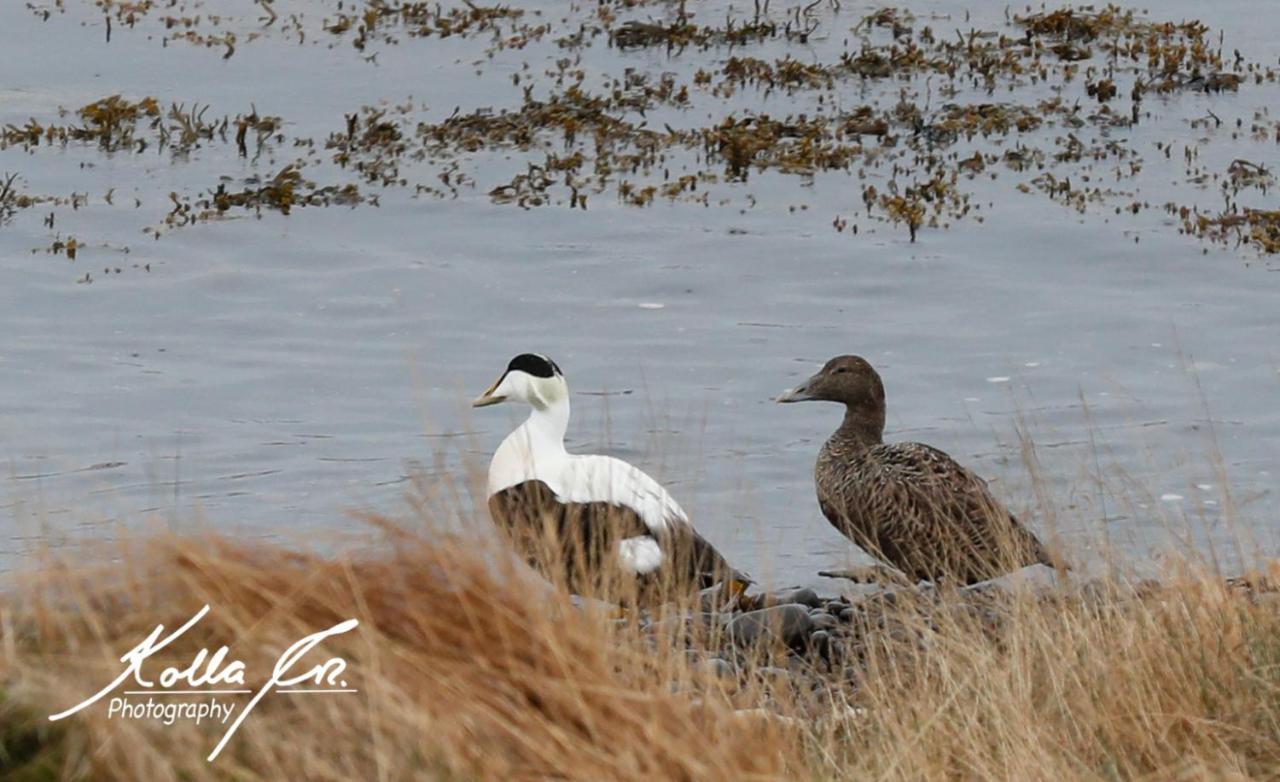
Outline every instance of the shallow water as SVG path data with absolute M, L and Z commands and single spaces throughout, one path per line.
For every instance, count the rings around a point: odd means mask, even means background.
M 23 209 L 0 228 L 0 374 L 0 562 L 7 564 L 42 542 L 109 535 L 152 518 L 255 536 L 352 528 L 352 508 L 399 512 L 412 474 L 465 482 L 519 418 L 520 410 L 467 406 L 518 351 L 552 354 L 576 389 L 571 449 L 605 451 L 637 462 L 660 478 L 733 562 L 772 582 L 816 584 L 816 572 L 860 557 L 826 522 L 813 501 L 811 463 L 840 412 L 823 404 L 777 406 L 769 400 L 837 353 L 859 352 L 879 367 L 888 388 L 890 439 L 926 440 L 976 468 L 1038 530 L 1049 524 L 1023 457 L 1019 430 L 1034 441 L 1038 480 L 1052 499 L 1054 525 L 1074 559 L 1092 561 L 1100 534 L 1141 559 L 1183 540 L 1226 557 L 1242 524 L 1270 554 L 1279 551 L 1274 483 L 1280 464 L 1279 264 L 1253 247 L 1201 243 L 1159 209 L 1116 215 L 1114 200 L 1078 211 L 1014 187 L 1031 175 L 965 180 L 983 215 L 908 237 L 904 228 L 857 216 L 865 181 L 884 183 L 884 170 L 821 173 L 810 179 L 768 172 L 718 187 L 708 206 L 661 199 L 642 209 L 623 205 L 609 192 L 591 195 L 589 210 L 492 204 L 485 192 L 522 169 L 520 153 L 502 149 L 466 158 L 477 185 L 448 200 L 414 196 L 413 187 L 369 188 L 380 204 L 300 208 L 144 234 L 171 210 L 170 191 L 193 197 L 226 176 L 269 175 L 300 153 L 283 142 L 256 160 L 238 158 L 233 144 L 210 143 L 177 160 L 168 151 L 106 152 L 91 144 L 0 150 L 0 172 L 18 172 L 28 193 L 89 195 L 84 206 Z M 110 94 L 210 105 L 209 116 L 258 111 L 283 117 L 287 137 L 324 139 L 361 105 L 412 100 L 428 119 L 520 101 L 512 73 L 538 73 L 566 54 L 550 39 L 486 57 L 474 38 L 408 39 L 361 52 L 316 30 L 332 3 L 275 3 L 277 11 L 302 13 L 312 38 L 302 46 L 277 27 L 250 41 L 257 14 L 222 24 L 241 33 L 234 55 L 169 40 L 152 17 L 107 34 L 101 13 L 71 0 L 46 21 L 16 3 L 0 4 L 0 126 L 73 109 Z M 1141 124 L 1107 131 L 1139 152 L 1144 169 L 1122 186 L 1153 205 L 1171 201 L 1221 208 L 1221 194 L 1189 184 L 1182 147 L 1196 146 L 1199 165 L 1220 173 L 1236 157 L 1274 167 L 1280 145 L 1231 131 L 1280 97 L 1275 82 L 1215 95 L 1189 91 L 1146 98 Z M 617 51 L 600 38 L 579 54 L 592 75 L 631 68 L 683 74 L 724 61 L 726 49 Z M 1250 60 L 1276 65 L 1269 3 L 1219 3 L 1208 23 Z M 653 114 L 653 125 L 702 122 L 713 109 L 803 111 L 810 97 L 745 88 L 732 97 Z M 840 32 L 799 44 L 770 40 L 751 53 L 828 61 L 845 46 Z M 909 6 L 940 29 L 1005 26 L 1003 9 L 964 22 L 960 3 Z M 906 80 L 839 83 L 837 99 L 892 105 Z M 872 7 L 845 6 L 824 29 L 845 31 Z M 85 244 L 74 261 L 45 249 L 68 235 Z M 1202 6 L 1183 1 L 1154 12 L 1167 20 L 1194 16 Z M 1252 192 L 1241 203 L 1276 209 L 1274 193 Z M 205 2 L 202 12 L 244 13 L 241 4 Z M 325 183 L 351 180 L 331 164 L 314 177 Z M 995 97 L 1015 101 L 1046 89 L 1027 85 Z M 1221 129 L 1190 126 L 1210 110 L 1225 121 Z M 858 235 L 832 228 L 837 215 L 860 224 Z M 630 17 L 663 18 L 665 6 L 650 6 Z M 1155 144 L 1176 142 L 1170 161 Z M 426 182 L 428 166 L 405 169 Z

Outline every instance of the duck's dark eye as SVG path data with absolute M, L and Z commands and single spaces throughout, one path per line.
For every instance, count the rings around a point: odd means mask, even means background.
M 848 371 L 848 367 L 839 367 L 836 371 L 837 374 L 842 373 L 844 373 Z

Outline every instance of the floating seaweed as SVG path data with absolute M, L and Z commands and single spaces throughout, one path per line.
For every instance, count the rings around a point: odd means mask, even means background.
M 100 0 L 107 23 L 161 27 L 163 38 L 228 48 L 273 34 L 304 45 L 353 46 L 374 62 L 379 48 L 423 39 L 474 38 L 489 57 L 551 37 L 539 50 L 548 64 L 540 73 L 527 62 L 511 71 L 512 99 L 430 115 L 426 106 L 389 102 L 350 108 L 321 139 L 286 137 L 283 118 L 251 113 L 212 118 L 206 105 L 110 96 L 76 111 L 77 120 L 37 119 L 0 128 L 0 149 L 94 142 L 112 153 L 161 149 L 178 159 L 203 146 L 226 145 L 256 163 L 264 151 L 291 143 L 302 157 L 283 168 L 267 155 L 271 173 L 258 180 L 229 181 L 199 196 L 175 194 L 170 226 L 245 211 L 287 213 L 296 206 L 377 202 L 376 189 L 402 188 L 416 197 L 455 198 L 469 190 L 503 206 L 586 208 L 591 197 L 609 193 L 626 206 L 646 207 L 661 199 L 697 204 L 755 203 L 741 184 L 758 172 L 812 179 L 844 171 L 854 206 L 869 219 L 903 227 L 914 242 L 922 229 L 943 228 L 979 209 L 969 193 L 983 181 L 1007 177 L 1011 191 L 1038 194 L 1073 210 L 1137 214 L 1150 207 L 1127 184 L 1148 164 L 1123 132 L 1152 116 L 1143 99 L 1153 93 L 1234 91 L 1277 79 L 1275 69 L 1223 54 L 1221 43 L 1201 21 L 1161 22 L 1118 6 L 1041 8 L 989 30 L 885 6 L 843 24 L 845 42 L 778 53 L 777 46 L 804 39 L 842 14 L 839 3 L 802 2 L 774 10 L 764 1 L 745 15 L 695 16 L 684 3 L 613 0 L 549 11 L 500 4 L 362 1 L 327 4 L 328 16 L 278 13 L 259 3 L 252 23 L 197 13 L 199 0 L 130 3 Z M 1187 234 L 1275 251 L 1266 210 L 1251 210 L 1231 200 L 1244 191 L 1267 193 L 1273 182 L 1269 167 L 1240 160 L 1224 171 L 1199 164 L 1195 143 L 1179 148 L 1187 187 L 1219 187 L 1229 200 L 1222 212 L 1190 211 Z M 625 67 L 600 73 L 584 63 L 580 50 L 603 43 L 620 50 L 665 48 L 672 70 L 655 70 L 644 55 L 624 55 Z M 1234 131 L 1254 141 L 1280 141 L 1280 125 L 1263 112 Z M 361 184 L 319 187 L 302 177 L 322 165 L 345 170 Z M 1205 134 L 1232 132 L 1212 110 L 1190 125 Z M 699 66 L 678 59 L 687 49 L 727 48 Z M 1172 149 L 1156 147 L 1157 164 L 1172 165 Z M 838 214 L 835 230 L 857 224 Z M 770 41 L 769 56 L 751 48 Z
M 282 125 L 282 119 L 277 116 L 259 116 L 256 107 L 252 107 L 250 114 L 237 116 L 234 122 L 236 129 L 235 142 L 240 155 L 244 157 L 248 156 L 247 137 L 251 129 L 255 135 L 255 157 L 263 151 L 269 140 L 278 134 Z
M 295 207 L 340 205 L 353 206 L 363 201 L 357 185 L 352 184 L 319 186 L 303 177 L 300 169 L 294 165 L 289 165 L 265 180 L 249 179 L 244 183 L 248 186 L 236 191 L 229 191 L 221 183 L 207 198 L 197 201 L 197 206 L 215 209 L 220 215 L 236 207 L 252 210 L 258 215 L 264 209 L 277 211 L 286 215 Z
M 47 251 L 51 254 L 58 254 L 65 255 L 68 259 L 72 261 L 76 260 L 77 254 L 83 244 L 74 237 L 70 237 L 56 239 L 49 247 Z
M 134 103 L 118 95 L 113 95 L 82 107 L 76 113 L 84 124 L 80 126 L 69 126 L 60 130 L 51 125 L 46 131 L 46 138 L 51 133 L 60 134 L 64 140 L 68 138 L 83 141 L 95 141 L 107 150 L 114 150 L 140 144 L 144 147 L 147 141 L 135 138 L 134 133 L 139 120 L 158 121 L 161 111 L 157 100 L 148 96 Z
M 345 132 L 333 133 L 326 143 L 326 148 L 333 150 L 333 161 L 343 168 L 351 166 L 369 183 L 384 186 L 397 185 L 404 186 L 408 181 L 399 174 L 399 159 L 407 151 L 408 143 L 399 123 L 389 117 L 387 110 L 364 107 L 360 113 L 347 115 Z M 400 113 L 407 113 L 409 107 L 403 107 Z
M 7 173 L 0 177 L 0 225 L 5 225 L 19 210 L 26 209 L 49 200 L 48 197 L 34 196 L 21 192 L 18 188 L 19 175 L 15 173 Z
M 376 204 L 376 199 L 363 196 L 356 184 L 320 186 L 302 176 L 300 165 L 290 163 L 272 176 L 264 178 L 252 177 L 243 181 L 240 189 L 228 189 L 225 182 L 193 201 L 171 192 L 170 197 L 173 207 L 163 221 L 167 228 L 177 228 L 211 220 L 224 219 L 232 209 L 243 209 L 260 217 L 264 210 L 287 215 L 296 207 L 354 206 L 363 203 Z M 160 231 L 152 230 L 157 237 Z
M 525 14 L 525 10 L 508 6 L 482 6 L 469 2 L 447 8 L 436 2 L 404 2 L 393 5 L 385 2 L 367 2 L 362 12 L 338 14 L 334 20 L 325 24 L 324 29 L 333 36 L 342 36 L 353 32 L 352 45 L 363 52 L 374 40 L 389 44 L 396 43 L 395 33 L 400 32 L 414 38 L 468 36 L 489 32 L 499 39 L 498 47 L 513 46 L 519 47 L 541 37 L 549 29 L 544 26 L 525 26 L 517 24 Z M 508 33 L 509 39 L 503 41 L 503 32 Z
M 1260 164 L 1242 159 L 1235 159 L 1229 165 L 1227 171 L 1227 177 L 1224 183 L 1224 189 L 1228 189 L 1233 196 L 1245 189 L 1256 188 L 1264 195 L 1275 183 L 1275 177 L 1271 170 Z
M 1226 212 L 1211 216 L 1183 207 L 1179 211 L 1182 218 L 1183 232 L 1214 242 L 1239 245 L 1252 244 L 1267 253 L 1280 253 L 1280 210 L 1268 210 L 1245 208 L 1238 212 Z
M 780 31 L 778 24 L 758 16 L 749 22 L 737 23 L 730 18 L 724 27 L 700 26 L 691 24 L 681 2 L 681 10 L 674 21 L 669 23 L 629 21 L 609 29 L 609 42 L 620 49 L 651 47 L 664 47 L 669 50 L 681 50 L 690 46 L 705 48 L 717 45 L 740 45 L 776 37 Z

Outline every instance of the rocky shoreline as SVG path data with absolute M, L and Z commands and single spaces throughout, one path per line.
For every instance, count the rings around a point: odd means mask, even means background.
M 1099 579 L 1060 586 L 1045 585 L 1015 590 L 991 583 L 945 593 L 928 585 L 870 591 L 863 594 L 823 595 L 808 587 L 787 588 L 753 596 L 745 608 L 701 611 L 639 622 L 646 641 L 654 646 L 681 643 L 697 669 L 721 684 L 725 694 L 764 694 L 768 702 L 785 690 L 792 705 L 809 698 L 816 703 L 849 705 L 855 698 L 858 684 L 866 674 L 873 649 L 926 652 L 938 632 L 967 633 L 988 641 L 999 641 L 1023 611 L 1052 608 L 1098 614 L 1116 613 L 1163 599 L 1173 586 L 1151 579 L 1126 582 Z M 1222 588 L 1255 604 L 1280 604 L 1280 584 L 1268 576 L 1242 576 L 1221 580 Z M 756 711 L 761 704 L 757 696 L 742 701 L 743 711 Z

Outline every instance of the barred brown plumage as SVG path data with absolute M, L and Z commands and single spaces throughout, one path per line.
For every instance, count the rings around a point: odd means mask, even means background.
M 1033 564 L 1057 566 L 1035 535 L 1028 530 L 992 495 L 985 481 L 936 448 L 920 443 L 884 443 L 885 397 L 882 379 L 865 359 L 857 356 L 840 356 L 829 361 L 817 375 L 778 398 L 779 403 L 815 400 L 839 402 L 847 406 L 843 423 L 821 448 L 815 467 L 815 484 L 822 514 L 840 531 L 874 557 L 900 570 L 910 579 L 966 585 L 981 582 Z

